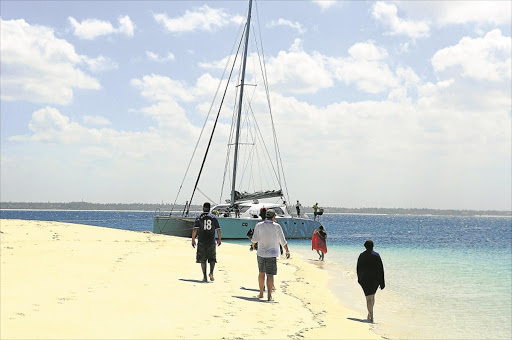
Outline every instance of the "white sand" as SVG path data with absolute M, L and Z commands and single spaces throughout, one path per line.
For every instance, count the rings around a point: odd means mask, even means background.
M 217 249 L 217 263 L 214 283 L 201 283 L 202 275 L 200 265 L 195 263 L 195 249 L 190 246 L 190 239 L 65 223 L 15 220 L 0 220 L 1 239 L 0 294 L 0 339 L 115 339 L 237 338 L 276 339 L 292 338 L 341 339 L 379 339 L 378 335 L 370 331 L 370 325 L 349 319 L 356 313 L 342 306 L 328 287 L 329 276 L 327 272 L 294 256 L 290 260 L 279 259 L 274 304 L 255 298 L 258 293 L 256 253 L 243 246 L 224 243 Z

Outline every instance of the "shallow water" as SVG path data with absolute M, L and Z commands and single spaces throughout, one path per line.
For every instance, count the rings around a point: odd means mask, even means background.
M 328 235 L 328 253 L 324 264 L 320 264 L 308 241 L 290 241 L 290 248 L 295 249 L 306 259 L 330 271 L 333 276 L 332 287 L 343 303 L 355 311 L 354 318 L 364 319 L 367 314 L 364 295 L 358 284 L 355 268 L 359 253 L 364 251 L 363 243 L 367 239 L 374 239 L 375 250 L 380 253 L 384 263 L 386 278 L 386 288 L 376 293 L 375 318 L 376 324 L 372 326 L 377 333 L 391 338 L 442 339 L 510 339 L 512 335 L 511 325 L 512 305 L 511 293 L 512 289 L 511 218 L 467 217 L 400 216 L 373 216 L 337 215 L 324 220 Z

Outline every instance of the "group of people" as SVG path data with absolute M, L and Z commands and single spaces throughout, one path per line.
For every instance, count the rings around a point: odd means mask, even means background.
M 263 221 L 257 224 L 251 237 L 251 250 L 257 249 L 257 260 L 259 272 L 258 280 L 260 291 L 258 297 L 264 298 L 265 282 L 267 287 L 267 297 L 268 301 L 273 301 L 272 292 L 274 285 L 274 275 L 277 275 L 277 259 L 281 254 L 281 246 L 286 250 L 286 258 L 290 258 L 290 254 L 285 236 L 281 227 L 277 222 L 275 218 L 276 214 L 274 210 L 270 209 L 260 212 Z M 214 270 L 216 262 L 216 248 L 221 245 L 221 229 L 216 216 L 210 212 L 210 203 L 206 202 L 203 206 L 203 213 L 198 216 L 195 221 L 192 234 L 192 246 L 196 248 L 196 236 L 198 238 L 196 256 L 196 262 L 201 264 L 203 275 L 203 282 L 214 281 Z M 207 261 L 210 265 L 210 270 L 207 276 Z M 217 240 L 214 239 L 217 232 Z
M 259 292 L 258 298 L 263 298 L 266 284 L 268 301 L 273 301 L 272 292 L 274 288 L 274 277 L 277 273 L 277 259 L 283 252 L 282 247 L 286 252 L 286 259 L 290 258 L 290 252 L 282 228 L 277 222 L 275 210 L 263 208 L 260 212 L 262 221 L 258 223 L 250 236 L 251 242 L 251 250 L 257 249 L 258 276 Z M 198 237 L 196 257 L 196 262 L 201 264 L 203 275 L 203 282 L 214 281 L 214 271 L 216 260 L 216 248 L 221 245 L 221 228 L 215 215 L 210 212 L 210 203 L 206 202 L 203 206 L 203 213 L 198 216 L 195 221 L 192 236 L 192 246 L 196 247 L 195 239 Z M 368 312 L 367 321 L 374 323 L 373 309 L 375 302 L 375 295 L 378 288 L 384 289 L 385 285 L 383 264 L 380 255 L 373 250 L 374 242 L 368 239 L 364 244 L 366 250 L 359 255 L 356 268 L 358 280 L 365 294 Z M 324 257 L 327 252 L 326 240 L 328 235 L 322 225 L 318 230 L 314 230 L 312 238 L 312 249 L 317 251 L 320 261 L 324 261 Z M 207 261 L 210 265 L 210 271 L 207 277 Z
M 382 260 L 379 254 L 373 250 L 374 244 L 372 240 L 368 240 L 363 244 L 366 250 L 359 255 L 356 267 L 358 282 L 362 288 L 366 298 L 367 310 L 368 310 L 367 321 L 373 323 L 374 319 L 373 312 L 375 301 L 375 295 L 379 286 L 381 290 L 385 288 L 384 270 Z M 324 262 L 324 257 L 327 252 L 327 248 L 326 244 L 327 234 L 323 226 L 321 225 L 318 230 L 314 230 L 312 240 L 312 250 L 316 250 L 319 255 L 319 260 Z

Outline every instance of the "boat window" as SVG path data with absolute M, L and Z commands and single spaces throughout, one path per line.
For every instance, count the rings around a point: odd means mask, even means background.
M 227 212 L 229 205 L 217 205 L 219 206 L 215 206 L 212 210 L 217 210 L 220 214 Z M 240 206 L 240 212 L 243 213 L 250 209 L 251 208 L 250 204 L 249 206 Z
M 278 215 L 285 215 L 284 211 L 281 208 L 277 207 L 273 207 L 272 210 L 274 210 L 277 216 Z
M 215 206 L 212 210 L 216 210 L 220 213 L 228 212 L 227 211 L 227 207 L 228 209 L 229 205 L 217 205 L 219 206 Z

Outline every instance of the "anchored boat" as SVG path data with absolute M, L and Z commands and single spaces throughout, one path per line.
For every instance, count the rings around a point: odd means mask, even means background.
M 254 228 L 257 223 L 261 221 L 260 212 L 261 208 L 274 209 L 277 221 L 281 225 L 287 239 L 311 238 L 314 230 L 320 226 L 320 222 L 312 220 L 308 215 L 293 216 L 291 207 L 287 205 L 288 195 L 284 190 L 286 183 L 271 109 L 264 57 L 259 55 L 255 64 L 259 64 L 268 106 L 267 123 L 262 129 L 256 119 L 257 115 L 254 111 L 256 106 L 252 102 L 253 95 L 244 97 L 244 88 L 249 85 L 254 88 L 254 84 L 245 84 L 249 39 L 251 28 L 252 0 L 249 0 L 248 14 L 228 78 L 224 93 L 195 184 L 191 196 L 181 214 L 174 212 L 176 200 L 170 213 L 156 215 L 153 220 L 153 231 L 157 233 L 191 238 L 195 216 L 190 216 L 190 209 L 196 190 L 204 194 L 198 187 L 203 169 L 208 155 L 226 93 L 229 85 L 235 83 L 236 97 L 226 160 L 226 166 L 223 178 L 219 178 L 219 183 L 231 182 L 230 197 L 224 203 L 212 204 L 212 212 L 217 213 L 223 239 L 245 239 L 249 230 Z M 262 178 L 265 171 L 273 176 L 274 189 L 248 191 L 243 189 L 245 185 L 255 187 L 256 178 Z M 236 82 L 232 81 L 236 63 L 240 64 L 240 72 Z M 269 148 L 266 144 L 270 142 L 274 144 L 275 160 L 271 160 Z M 265 156 L 267 162 L 253 165 L 261 156 Z M 265 137 L 262 130 L 271 131 L 272 137 Z M 240 48 L 243 44 L 243 50 L 239 61 Z M 176 197 L 178 198 L 183 185 L 183 181 Z M 230 180 L 225 180 L 232 173 Z M 227 172 L 230 163 L 232 168 Z M 243 179 L 250 184 L 244 184 Z M 258 78 L 253 75 L 253 80 Z M 212 202 L 211 198 L 206 200 Z

